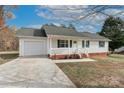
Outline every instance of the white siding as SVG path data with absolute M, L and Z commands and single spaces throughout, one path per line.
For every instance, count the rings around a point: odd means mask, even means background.
M 52 39 L 52 48 L 57 48 L 57 40 L 59 39 Z
M 84 39 L 77 39 L 79 40 L 75 39 L 64 39 L 67 40 L 77 41 L 77 48 L 75 48 L 73 42 L 72 44 L 72 48 L 57 48 L 57 40 L 59 39 L 52 39 L 52 49 L 51 54 L 70 54 L 68 53 L 72 54 L 77 51 L 75 50 L 78 50 L 78 53 L 97 53 L 108 52 L 108 41 L 105 42 L 105 47 L 99 47 L 99 40 L 96 40 L 92 41 L 94 40 L 89 40 L 90 42 L 90 47 L 88 48 L 84 47 L 86 48 L 82 48 L 82 40 Z M 85 39 L 84 41 L 86 41 Z
M 99 41 L 90 41 L 90 47 L 85 49 L 89 50 L 88 51 L 88 53 L 97 53 L 104 52 L 108 52 L 108 42 L 105 42 L 105 47 L 99 47 Z
M 38 46 L 37 45 L 35 46 L 34 44 L 34 47 L 37 47 L 39 46 L 39 52 L 37 49 L 36 51 L 38 51 L 39 53 L 40 49 L 40 48 L 44 50 L 44 53 L 42 54 L 50 54 L 52 55 L 57 54 L 61 55 L 62 54 L 73 54 L 74 52 L 83 53 L 87 53 L 85 52 L 90 53 L 95 53 L 108 52 L 108 41 L 105 42 L 105 47 L 101 48 L 100 46 L 99 48 L 99 40 L 89 40 L 90 42 L 90 47 L 88 48 L 84 47 L 86 48 L 82 48 L 82 40 L 86 41 L 86 39 L 76 38 L 69 38 L 71 37 L 64 38 L 58 37 L 60 38 L 53 38 L 55 37 L 51 38 L 47 37 L 49 38 L 44 38 L 38 37 L 40 38 L 33 38 L 35 37 L 31 38 L 32 37 L 28 38 L 30 37 L 26 38 L 20 38 L 19 41 L 19 52 L 20 56 L 24 56 L 25 54 L 25 50 L 30 51 L 33 49 L 31 47 L 27 49 L 25 49 L 25 43 L 23 42 L 29 41 L 31 42 L 36 41 L 40 42 L 44 41 L 45 46 L 44 47 L 40 47 L 40 43 Z M 72 41 L 72 48 L 57 48 L 57 44 L 58 46 L 57 41 L 59 39 L 64 40 L 62 39 L 69 40 L 69 43 L 71 39 Z M 77 48 L 75 47 L 74 46 L 73 41 L 77 41 Z M 37 54 L 36 52 L 35 54 L 35 50 L 33 50 L 34 52 L 31 53 L 34 55 L 38 55 Z M 51 44 L 50 42 L 51 40 Z M 76 51 L 77 50 L 79 51 Z

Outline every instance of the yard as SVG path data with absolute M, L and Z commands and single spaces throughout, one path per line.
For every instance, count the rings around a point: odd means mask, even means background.
M 59 63 L 57 64 L 64 72 L 72 81 L 77 87 L 124 87 L 124 55 L 115 54 L 111 54 L 113 55 L 110 55 L 106 58 L 93 58 L 97 60 L 96 62 L 90 62 L 74 63 Z

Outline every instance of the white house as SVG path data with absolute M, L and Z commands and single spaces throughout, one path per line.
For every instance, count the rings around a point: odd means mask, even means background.
M 85 32 L 78 32 L 74 29 L 72 28 L 57 26 L 49 25 L 45 25 L 40 29 L 22 28 L 17 32 L 17 36 L 19 37 L 19 55 L 22 56 L 27 56 L 44 55 L 48 55 L 48 57 L 53 58 L 64 58 L 69 55 L 76 54 L 80 55 L 82 57 L 102 56 L 106 56 L 108 52 L 108 43 L 110 40 L 106 38 L 93 33 Z

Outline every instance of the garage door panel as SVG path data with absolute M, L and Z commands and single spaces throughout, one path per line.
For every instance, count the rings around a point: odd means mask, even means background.
M 46 53 L 46 47 L 45 40 L 43 41 L 44 40 L 40 41 L 25 41 L 24 44 L 24 55 L 28 56 L 29 55 L 45 55 Z

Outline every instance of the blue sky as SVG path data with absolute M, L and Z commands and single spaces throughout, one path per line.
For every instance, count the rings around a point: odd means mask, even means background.
M 71 23 L 76 26 L 77 30 L 79 31 L 83 31 L 96 32 L 100 31 L 105 19 L 107 18 L 107 16 L 100 14 L 95 14 L 91 16 L 84 18 L 86 19 L 80 19 L 82 18 L 89 13 L 93 11 L 90 11 L 88 10 L 94 6 L 84 6 L 80 5 L 76 6 L 55 6 L 53 5 L 49 6 L 45 6 L 27 5 L 21 5 L 12 11 L 15 16 L 16 17 L 7 21 L 7 24 L 11 26 L 15 25 L 16 26 L 19 28 L 22 27 L 39 28 L 44 24 L 49 23 L 54 23 L 56 25 L 64 24 L 67 25 Z M 124 16 L 123 14 L 124 8 L 122 7 L 114 7 L 107 9 L 102 12 L 112 15 L 114 15 L 118 13 L 121 13 L 121 15 L 116 15 L 122 18 L 122 20 Z
M 8 21 L 8 24 L 11 25 L 16 25 L 18 27 L 26 27 L 32 25 L 44 24 L 48 22 L 49 21 L 41 17 L 37 16 L 36 11 L 37 6 L 31 5 L 33 6 L 29 5 L 26 5 L 28 6 L 21 5 L 23 6 L 18 6 L 17 9 L 14 9 L 13 12 L 16 17 L 15 18 Z

